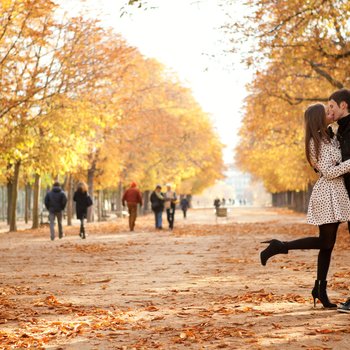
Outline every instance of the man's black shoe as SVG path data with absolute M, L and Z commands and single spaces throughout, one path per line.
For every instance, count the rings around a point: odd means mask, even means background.
M 339 312 L 346 313 L 350 313 L 350 298 L 345 302 L 340 304 L 340 307 L 339 305 L 337 309 Z

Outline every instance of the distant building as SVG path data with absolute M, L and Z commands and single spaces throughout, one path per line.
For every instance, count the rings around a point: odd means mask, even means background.
M 264 206 L 270 206 L 272 201 L 271 194 L 266 192 L 261 182 L 254 180 L 250 174 L 239 171 L 233 164 L 229 164 L 225 173 L 226 176 L 224 180 L 218 182 L 213 186 L 203 191 L 202 194 L 193 196 L 192 203 L 193 207 L 213 207 L 214 198 L 219 198 L 220 200 L 225 199 L 225 206 L 258 206 L 256 207 Z

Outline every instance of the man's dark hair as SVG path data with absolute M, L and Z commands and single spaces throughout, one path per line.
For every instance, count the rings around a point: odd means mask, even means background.
M 350 90 L 345 88 L 338 90 L 331 94 L 329 98 L 329 102 L 330 100 L 334 100 L 337 104 L 339 107 L 341 102 L 346 102 L 348 107 L 348 110 L 350 110 Z
M 56 181 L 55 183 L 54 181 L 53 187 L 60 187 L 60 183 Z

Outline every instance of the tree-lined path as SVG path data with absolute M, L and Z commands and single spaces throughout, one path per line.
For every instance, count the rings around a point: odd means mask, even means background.
M 212 210 L 193 210 L 189 212 L 189 219 L 185 222 L 178 213 L 175 231 L 154 232 L 152 215 L 138 219 L 136 233 L 127 233 L 127 220 L 88 225 L 88 240 L 82 242 L 77 234 L 77 227 L 68 228 L 63 240 L 49 241 L 48 228 L 15 233 L 0 233 L 1 256 L 0 307 L 0 349 L 32 347 L 50 349 L 285 349 L 348 349 L 349 315 L 322 309 L 320 305 L 313 309 L 311 297 L 317 252 L 296 252 L 273 259 L 263 268 L 259 262 L 260 241 L 275 236 L 285 239 L 317 232 L 313 227 L 303 224 L 304 216 L 283 210 L 235 208 L 227 222 L 221 219 L 216 226 Z M 350 258 L 348 252 L 350 241 L 344 225 L 342 225 L 331 266 L 329 294 L 333 300 L 341 301 L 349 295 Z M 199 225 L 196 221 L 201 220 L 205 224 Z

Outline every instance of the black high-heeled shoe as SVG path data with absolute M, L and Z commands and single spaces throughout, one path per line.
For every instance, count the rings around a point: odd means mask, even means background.
M 276 239 L 271 239 L 273 240 L 264 241 L 260 243 L 269 243 L 269 246 L 264 250 L 260 253 L 260 257 L 261 263 L 264 267 L 265 266 L 268 259 L 273 256 L 279 254 L 288 254 L 288 249 L 285 243 Z
M 319 280 L 315 280 L 315 283 L 313 288 L 311 292 L 313 298 L 314 306 L 315 308 L 316 306 L 316 302 L 318 298 L 319 294 L 318 290 L 319 286 Z
M 315 280 L 315 284 L 313 289 L 311 293 L 313 298 L 314 303 L 314 307 L 316 307 L 316 303 L 317 299 L 321 302 L 324 308 L 335 308 L 338 306 L 330 301 L 328 297 L 326 289 L 327 285 L 327 281 L 323 280 Z

